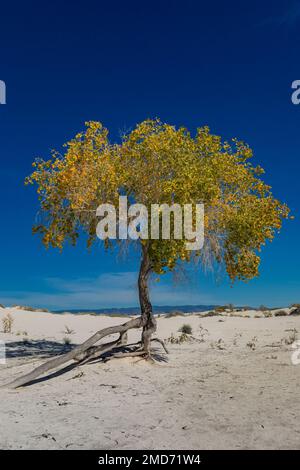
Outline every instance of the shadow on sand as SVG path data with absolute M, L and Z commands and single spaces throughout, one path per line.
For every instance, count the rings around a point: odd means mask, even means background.
M 22 358 L 31 357 L 44 358 L 48 358 L 68 352 L 76 346 L 74 345 L 64 344 L 57 342 L 53 341 L 41 340 L 29 340 L 31 341 L 26 341 L 10 342 L 6 343 L 6 358 Z
M 6 354 L 7 358 L 16 358 L 14 359 L 32 357 L 40 359 L 48 359 L 68 352 L 73 349 L 76 345 L 72 344 L 64 344 L 53 341 L 41 340 L 34 340 L 30 341 L 23 341 L 7 343 L 6 346 Z M 25 387 L 53 379 L 62 375 L 80 366 L 80 363 L 75 362 L 70 364 L 69 364 L 58 370 L 46 375 L 33 380 L 24 385 Z M 92 360 L 83 366 L 87 366 L 99 362 L 106 362 L 113 358 L 113 353 L 122 351 L 127 352 L 131 350 L 126 345 L 121 347 L 115 348 L 99 357 Z M 152 358 L 157 362 L 168 362 L 167 357 L 159 352 L 157 348 L 153 348 Z

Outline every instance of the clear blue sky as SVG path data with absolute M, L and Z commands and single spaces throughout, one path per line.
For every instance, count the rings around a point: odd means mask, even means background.
M 1 257 L 0 282 L 0 302 L 5 304 L 20 303 L 53 308 L 94 308 L 137 305 L 135 286 L 139 257 L 133 253 L 127 261 L 96 249 L 89 254 L 81 244 L 77 249 L 67 248 L 63 254 L 44 250 L 39 239 L 30 234 L 38 209 L 35 191 L 23 185 L 24 177 L 31 172 L 31 161 L 37 156 L 47 157 L 51 148 L 57 148 L 81 129 L 85 120 L 101 120 L 110 130 L 112 140 L 118 139 L 119 132 L 148 117 L 157 117 L 177 125 L 185 125 L 192 130 L 207 123 L 214 132 L 228 138 L 236 136 L 248 142 L 255 152 L 255 162 L 266 168 L 266 179 L 273 187 L 274 194 L 290 206 L 297 220 L 285 223 L 281 235 L 263 250 L 260 278 L 247 284 L 236 283 L 232 289 L 225 276 L 215 280 L 211 275 L 193 274 L 188 283 L 175 287 L 169 277 L 151 288 L 154 304 L 235 303 L 281 305 L 300 301 L 299 255 L 299 180 L 300 166 L 299 151 L 300 107 L 291 103 L 291 82 L 300 78 L 299 53 L 300 25 L 300 2 L 279 1 L 249 2 L 224 1 L 206 2 L 199 0 L 181 2 L 171 1 L 87 1 L 83 2 L 2 2 L 0 36 L 0 78 L 7 84 L 7 105 L 0 105 L 1 207 L 0 253 Z

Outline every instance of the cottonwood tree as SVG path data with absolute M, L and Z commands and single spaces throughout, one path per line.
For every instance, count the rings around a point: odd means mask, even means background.
M 204 203 L 205 244 L 201 250 L 188 251 L 184 240 L 173 239 L 137 240 L 142 254 L 138 282 L 141 315 L 119 326 L 109 327 L 97 332 L 89 339 L 66 354 L 50 360 L 30 373 L 14 381 L 10 386 L 18 387 L 51 369 L 71 360 L 84 362 L 112 350 L 117 357 L 123 355 L 126 332 L 132 328 L 142 328 L 140 344 L 124 353 L 130 355 L 139 355 L 149 358 L 151 354 L 151 341 L 155 339 L 156 324 L 148 291 L 149 276 L 153 273 L 160 275 L 174 270 L 182 264 L 198 260 L 199 269 L 210 258 L 212 265 L 222 264 L 232 282 L 236 279 L 245 281 L 257 276 L 260 260 L 260 250 L 267 240 L 272 240 L 275 234 L 281 227 L 283 219 L 288 217 L 289 209 L 273 197 L 270 187 L 262 180 L 263 168 L 251 165 L 252 152 L 248 145 L 235 139 L 228 142 L 211 133 L 208 127 L 199 128 L 193 137 L 186 128 L 176 128 L 159 120 L 147 120 L 137 125 L 135 129 L 123 136 L 120 143 L 111 143 L 108 138 L 108 130 L 99 122 L 87 122 L 85 131 L 78 134 L 65 145 L 65 150 L 62 154 L 54 151 L 50 159 L 46 161 L 40 159 L 34 162 L 34 171 L 26 182 L 36 184 L 44 222 L 34 227 L 33 232 L 41 234 L 44 245 L 60 249 L 68 242 L 75 246 L 80 233 L 86 232 L 88 247 L 98 240 L 96 234 L 97 219 L 96 210 L 101 203 L 109 203 L 117 206 L 119 195 L 126 195 L 132 201 L 144 204 L 149 210 L 151 204 L 193 204 Z M 104 240 L 104 249 L 119 249 L 121 241 Z M 94 345 L 106 336 L 115 333 L 119 334 L 118 339 L 104 344 Z

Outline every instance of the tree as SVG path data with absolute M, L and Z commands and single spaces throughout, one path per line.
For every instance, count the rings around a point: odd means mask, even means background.
M 64 356 L 53 359 L 26 376 L 15 381 L 11 386 L 20 386 L 44 372 L 74 358 L 81 361 L 89 360 L 123 344 L 127 331 L 131 328 L 142 328 L 141 346 L 126 354 L 150 357 L 150 343 L 156 330 L 156 325 L 148 290 L 148 281 L 151 273 L 163 274 L 174 270 L 183 263 L 199 260 L 199 266 L 209 262 L 223 265 L 232 281 L 238 279 L 246 281 L 258 275 L 260 258 L 259 253 L 266 240 L 272 240 L 275 234 L 281 227 L 283 219 L 288 217 L 289 209 L 273 197 L 270 187 L 262 180 L 263 168 L 250 164 L 252 152 L 248 145 L 235 139 L 228 143 L 212 133 L 208 127 L 199 128 L 194 137 L 183 127 L 178 129 L 157 119 L 145 121 L 137 125 L 135 129 L 122 137 L 121 143 L 109 143 L 107 130 L 99 122 L 87 122 L 85 130 L 67 143 L 63 154 L 53 151 L 50 159 L 46 161 L 39 159 L 34 162 L 34 170 L 26 182 L 36 184 L 44 221 L 32 230 L 41 234 L 44 245 L 62 249 L 66 241 L 75 246 L 80 233 L 86 232 L 88 247 L 96 241 L 97 207 L 102 203 L 118 204 L 119 195 L 126 195 L 133 201 L 144 204 L 148 209 L 152 203 L 165 204 L 205 203 L 204 223 L 205 231 L 205 243 L 203 249 L 190 252 L 186 247 L 185 240 L 172 239 L 136 240 L 141 250 L 141 262 L 138 283 L 141 315 L 118 327 L 106 328 Z M 120 339 L 94 347 L 96 342 L 111 333 L 120 333 Z M 122 242 L 105 239 L 104 243 L 105 249 L 117 249 Z

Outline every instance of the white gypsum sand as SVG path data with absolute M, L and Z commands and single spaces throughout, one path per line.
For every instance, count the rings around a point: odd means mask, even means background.
M 202 318 L 198 314 L 170 317 L 162 316 L 158 318 L 158 336 L 164 339 L 173 338 L 173 342 L 168 344 L 170 353 L 167 357 L 158 343 L 152 346 L 163 360 L 154 365 L 137 358 L 114 359 L 107 362 L 98 361 L 77 367 L 71 362 L 41 378 L 33 385 L 14 390 L 0 389 L 0 449 L 251 449 L 298 449 L 300 444 L 300 406 L 298 398 L 300 377 L 300 365 L 291 365 L 292 344 L 300 330 L 300 316 L 280 316 L 265 318 L 261 312 L 249 311 Z M 127 318 L 118 317 L 30 312 L 14 308 L 0 309 L 0 331 L 2 331 L 2 320 L 9 312 L 13 318 L 12 333 L 0 333 L 0 340 L 6 341 L 7 363 L 0 366 L 0 386 L 42 364 L 55 354 L 62 353 L 64 342 L 79 344 L 99 329 L 124 322 Z M 177 330 L 185 324 L 192 326 L 192 336 L 180 344 L 176 343 L 181 334 Z M 130 330 L 129 342 L 139 340 L 140 331 Z

